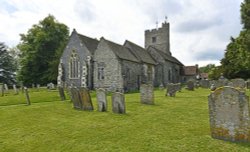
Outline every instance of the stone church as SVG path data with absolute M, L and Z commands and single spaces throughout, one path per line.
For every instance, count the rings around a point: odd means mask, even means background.
M 145 31 L 145 48 L 127 40 L 121 45 L 106 39 L 103 37 L 98 40 L 80 34 L 74 29 L 60 59 L 60 62 L 58 68 L 58 85 L 65 86 L 82 86 L 91 89 L 100 88 L 104 88 L 110 91 L 131 91 L 138 90 L 142 83 L 152 84 L 156 87 L 163 85 L 165 86 L 169 83 L 176 83 L 181 81 L 181 71 L 183 64 L 171 55 L 170 49 L 169 32 L 169 23 L 164 22 L 160 28 Z

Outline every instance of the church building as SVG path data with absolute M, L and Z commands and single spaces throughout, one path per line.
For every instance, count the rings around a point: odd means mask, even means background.
M 171 55 L 169 37 L 169 23 L 164 22 L 160 28 L 145 31 L 145 48 L 142 47 L 128 40 L 125 41 L 123 45 L 108 40 L 103 37 L 98 40 L 80 34 L 74 29 L 65 48 L 61 57 L 58 72 L 58 85 L 65 86 L 78 86 L 87 87 L 88 89 L 103 88 L 109 91 L 120 91 L 124 92 L 138 90 L 141 84 L 151 84 L 157 87 L 161 84 L 165 86 L 169 83 L 176 83 L 181 81 L 181 69 L 184 65 Z

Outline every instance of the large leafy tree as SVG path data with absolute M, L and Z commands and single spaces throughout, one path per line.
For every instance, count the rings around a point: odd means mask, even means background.
M 18 46 L 21 52 L 20 59 L 20 66 L 21 64 L 20 70 L 18 74 L 18 79 L 23 82 L 27 84 L 35 83 L 44 84 L 51 82 L 56 82 L 57 73 L 57 69 L 60 57 L 67 41 L 69 36 L 69 32 L 68 27 L 64 24 L 58 22 L 52 15 L 49 15 L 37 24 L 32 26 L 32 28 L 28 30 L 27 34 L 20 34 L 21 38 L 21 42 Z
M 238 77 L 245 78 L 250 78 L 250 0 L 244 0 L 244 1 L 241 5 L 241 21 L 243 25 L 243 28 L 238 37 L 234 38 L 231 37 L 231 41 L 230 42 L 227 46 L 226 51 L 224 57 L 221 61 L 223 72 L 224 70 L 224 75 L 228 78 L 234 78 Z
M 16 68 L 15 59 L 10 54 L 7 47 L 4 43 L 0 42 L 0 82 L 3 83 L 10 84 L 15 83 Z

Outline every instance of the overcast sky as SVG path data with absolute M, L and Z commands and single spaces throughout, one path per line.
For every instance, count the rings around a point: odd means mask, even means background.
M 0 0 L 0 41 L 12 47 L 18 44 L 20 40 L 19 33 L 25 33 L 31 28 L 33 24 L 36 24 L 51 13 L 59 22 L 66 24 L 70 29 L 71 33 L 74 27 L 78 33 L 91 37 L 96 38 L 104 37 L 117 43 L 122 44 L 127 39 L 144 47 L 144 30 L 156 28 L 156 20 L 160 23 L 164 21 L 166 15 L 170 24 L 170 35 L 171 51 L 173 55 L 186 65 L 191 65 L 198 64 L 201 66 L 211 63 L 218 65 L 231 36 L 237 37 L 241 29 L 240 18 L 240 5 L 243 0 L 152 0 L 64 0 Z

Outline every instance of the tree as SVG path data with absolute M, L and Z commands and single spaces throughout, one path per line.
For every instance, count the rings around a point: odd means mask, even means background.
M 59 60 L 63 50 L 69 37 L 69 32 L 68 27 L 64 24 L 58 22 L 52 15 L 49 15 L 37 24 L 32 26 L 32 28 L 28 30 L 27 34 L 20 34 L 21 38 L 21 41 L 18 47 L 21 51 L 20 60 L 21 69 L 18 73 L 18 79 L 26 84 L 37 83 L 41 84 L 45 84 L 49 82 L 56 82 Z
M 16 67 L 14 58 L 11 56 L 6 45 L 4 43 L 0 42 L 0 82 L 3 83 L 10 84 L 15 83 L 15 77 Z
M 212 69 L 216 67 L 215 64 L 209 64 L 205 66 L 199 68 L 199 71 L 202 73 L 209 73 L 211 70 Z
M 246 79 L 250 77 L 250 0 L 244 0 L 244 1 L 241 5 L 241 21 L 243 25 L 243 28 L 240 33 L 238 37 L 234 38 L 231 37 L 231 41 L 230 42 L 227 46 L 224 56 L 224 57 L 221 61 L 222 68 L 224 72 L 225 77 L 230 78 L 235 78 L 239 77 L 244 78 Z

